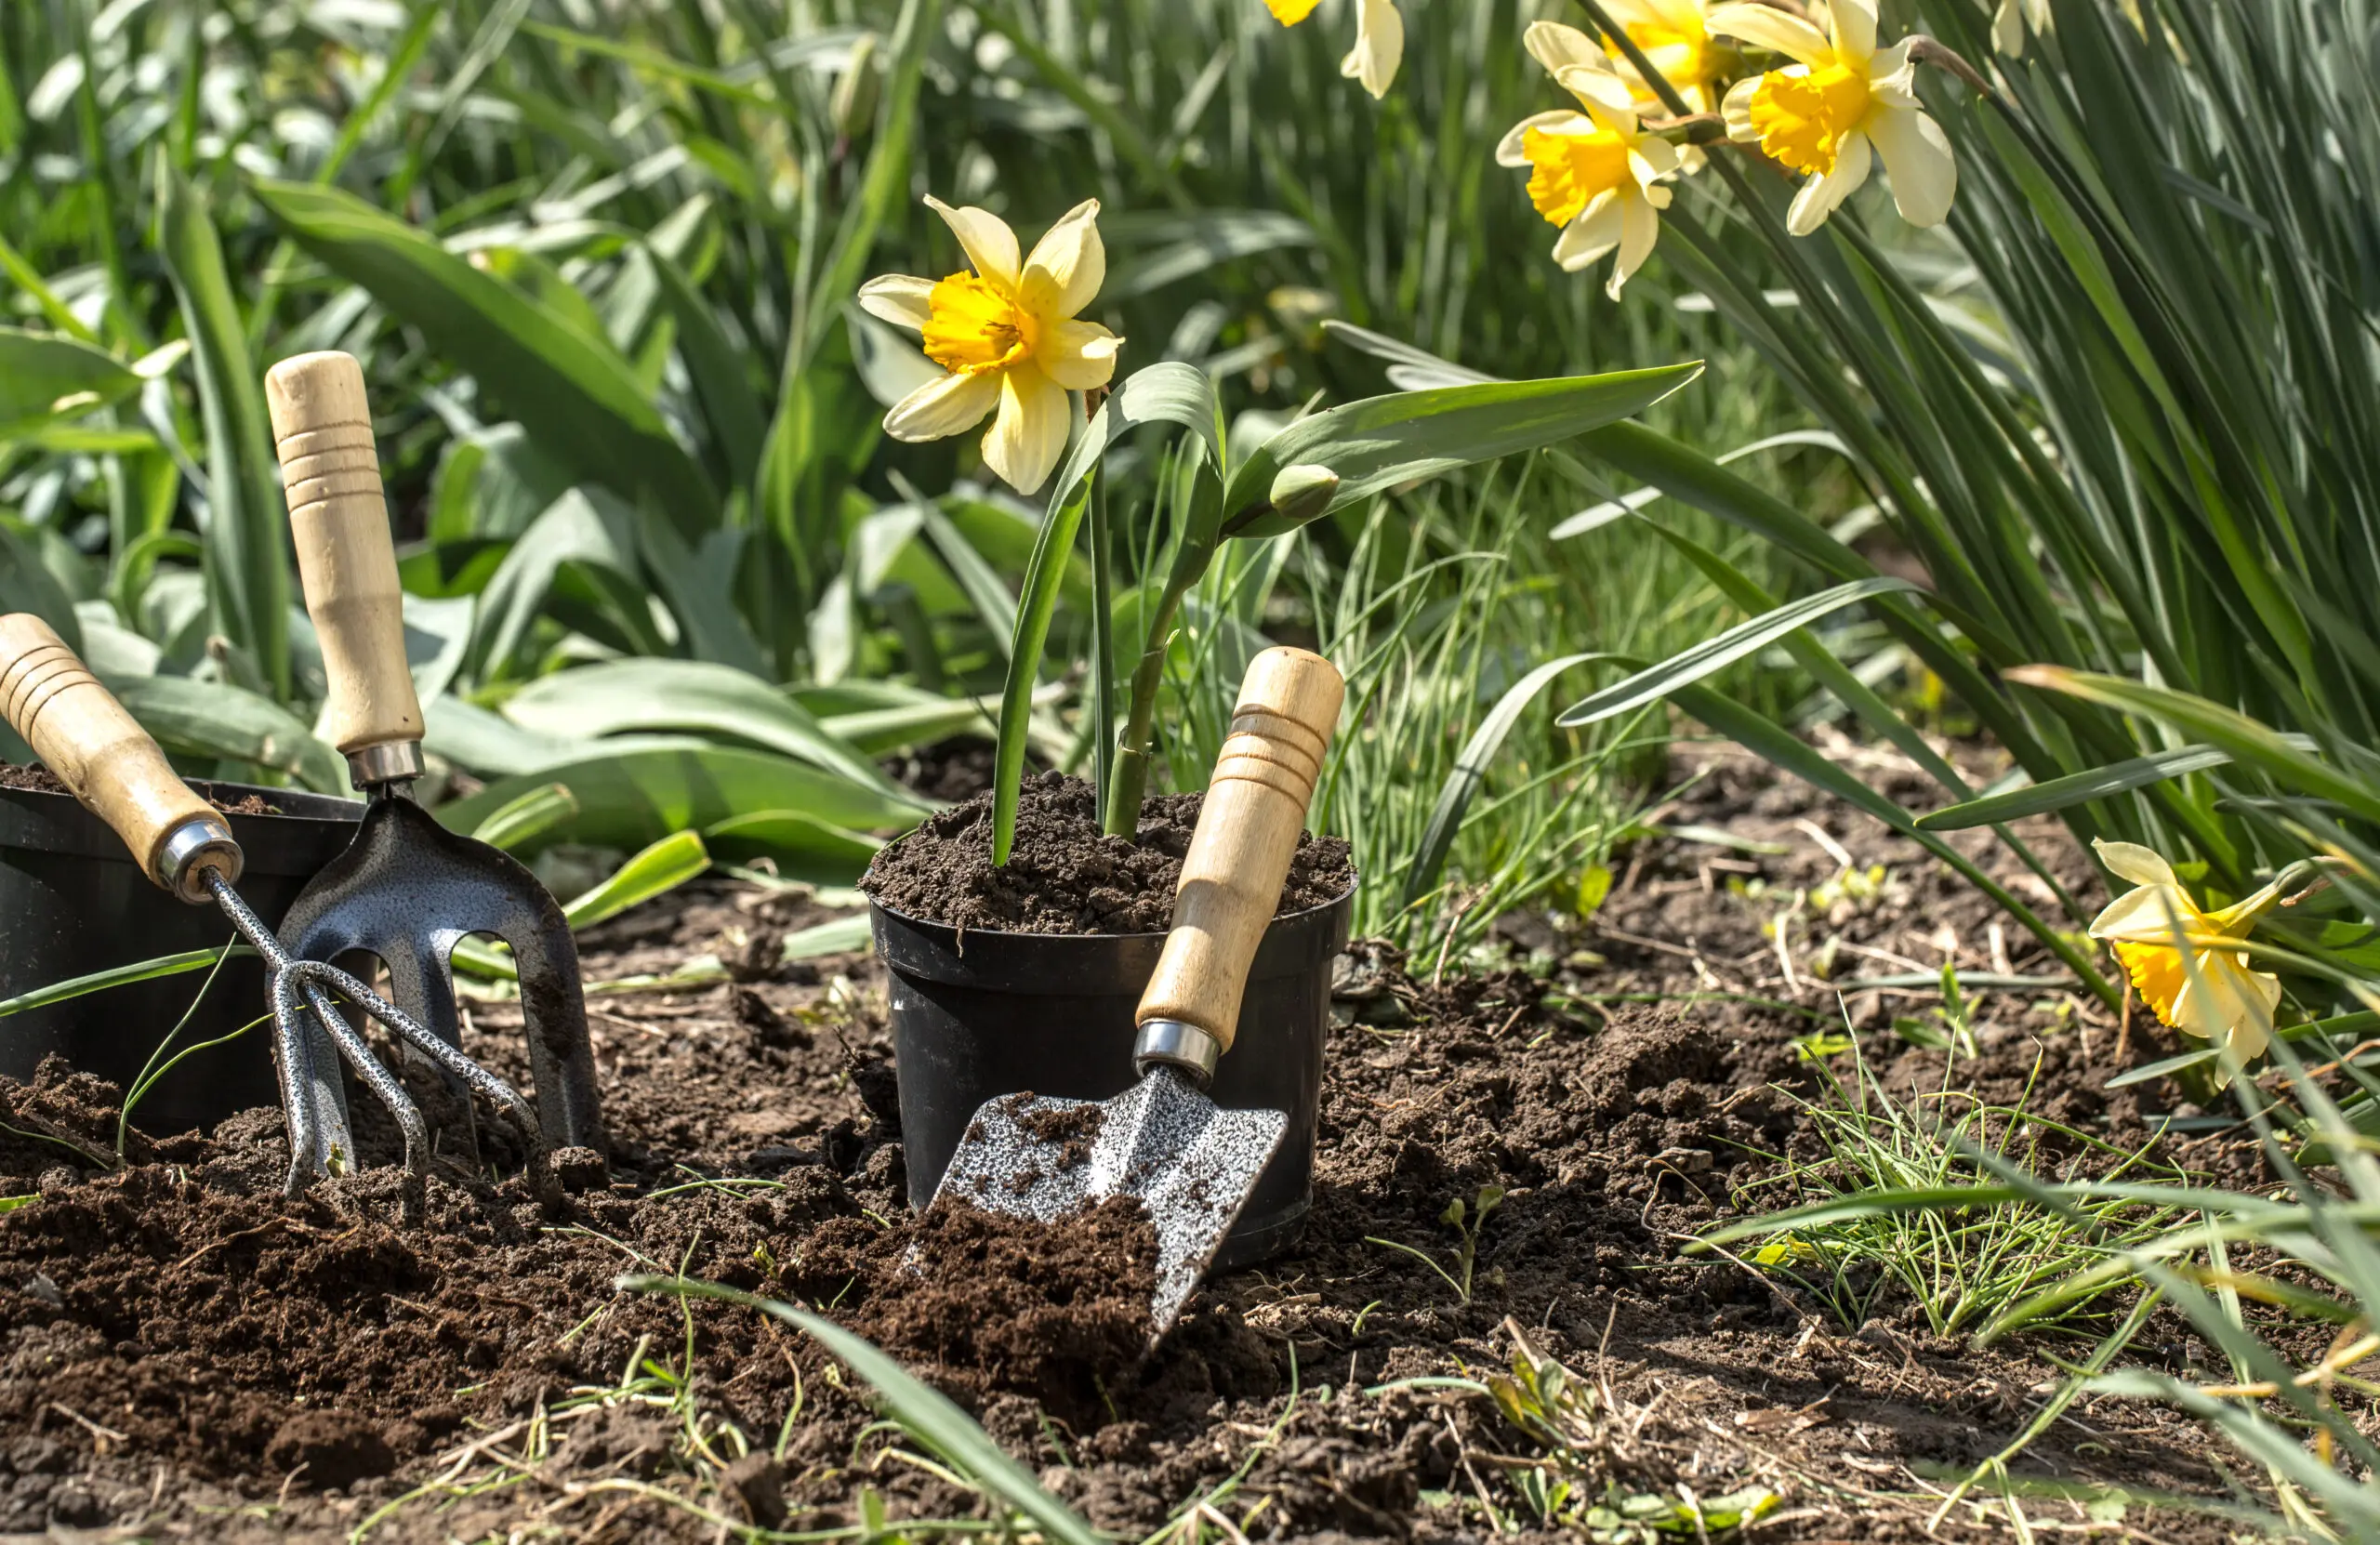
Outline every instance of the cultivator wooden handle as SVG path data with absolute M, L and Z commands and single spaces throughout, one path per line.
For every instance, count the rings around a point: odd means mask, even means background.
M 240 877 L 241 858 L 226 821 L 175 773 L 162 749 L 46 623 L 28 614 L 0 616 L 0 714 L 73 795 L 114 830 L 154 881 L 190 902 L 211 900 L 202 874 L 211 866 L 233 882 Z
M 362 370 L 354 357 L 338 351 L 293 356 L 268 372 L 266 388 L 307 607 L 320 637 L 328 686 L 321 726 L 324 736 L 347 755 L 359 787 L 419 776 L 424 721 L 405 657 L 400 583 Z
M 1142 1029 L 1136 1057 L 1207 1072 L 1233 1040 L 1248 970 L 1278 901 L 1342 702 L 1344 680 L 1328 659 L 1303 650 L 1275 647 L 1255 656 L 1244 679 L 1231 728 L 1213 772 L 1178 885 L 1173 926 L 1136 1015 Z

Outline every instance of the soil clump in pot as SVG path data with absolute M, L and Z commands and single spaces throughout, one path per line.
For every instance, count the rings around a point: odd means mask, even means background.
M 940 812 L 878 855 L 861 885 L 878 903 L 912 918 L 970 931 L 1071 934 L 1163 932 L 1170 927 L 1180 872 L 1204 799 L 1200 793 L 1145 798 L 1134 840 L 1101 833 L 1095 790 L 1084 780 L 1048 772 L 1023 786 L 1010 862 L 996 868 L 991 860 L 992 799 L 983 793 Z M 1327 905 L 1344 893 L 1355 878 L 1344 839 L 1302 834 L 1276 914 L 1282 917 Z

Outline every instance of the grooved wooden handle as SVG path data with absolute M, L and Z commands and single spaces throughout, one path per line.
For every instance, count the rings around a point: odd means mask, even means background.
M 1275 647 L 1255 656 L 1245 677 L 1230 733 L 1219 756 L 1183 864 L 1171 930 L 1136 1015 L 1140 1023 L 1161 1020 L 1188 1023 L 1216 1037 L 1226 1051 L 1233 1041 L 1246 979 L 1259 943 L 1275 912 L 1343 699 L 1344 680 L 1329 661 L 1304 650 Z
M 320 638 L 328 686 L 322 724 L 323 735 L 349 756 L 375 746 L 423 738 L 423 717 L 405 657 L 400 583 L 361 366 L 350 354 L 319 351 L 284 360 L 267 374 L 266 392 L 284 486 L 306 603 Z
M 46 622 L 29 614 L 0 616 L 0 713 L 53 773 L 119 836 L 151 878 L 170 891 L 176 888 L 160 861 L 165 840 L 192 821 L 221 822 L 218 813 L 176 774 L 160 747 Z

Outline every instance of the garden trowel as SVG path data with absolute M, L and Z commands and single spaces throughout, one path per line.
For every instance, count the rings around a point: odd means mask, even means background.
M 1343 680 L 1328 660 L 1301 650 L 1275 647 L 1251 661 L 1182 868 L 1171 930 L 1137 1011 L 1136 1087 L 1104 1103 L 1008 1095 L 981 1105 L 944 1174 L 935 1199 L 958 1198 L 981 1209 L 1055 1223 L 1119 1195 L 1139 1199 L 1154 1225 L 1159 1252 L 1152 1314 L 1156 1335 L 1164 1334 L 1207 1268 L 1286 1131 L 1284 1112 L 1219 1109 L 1203 1091 L 1234 1038 L 1247 973 L 1279 898 L 1343 697 Z

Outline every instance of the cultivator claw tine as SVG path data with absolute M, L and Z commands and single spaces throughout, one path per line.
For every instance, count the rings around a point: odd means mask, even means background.
M 508 1110 L 521 1126 L 524 1142 L 533 1157 L 540 1155 L 544 1146 L 536 1110 L 517 1090 L 349 973 L 323 961 L 298 961 L 292 969 L 304 976 L 329 984 L 406 1044 L 421 1051 L 479 1095 Z

